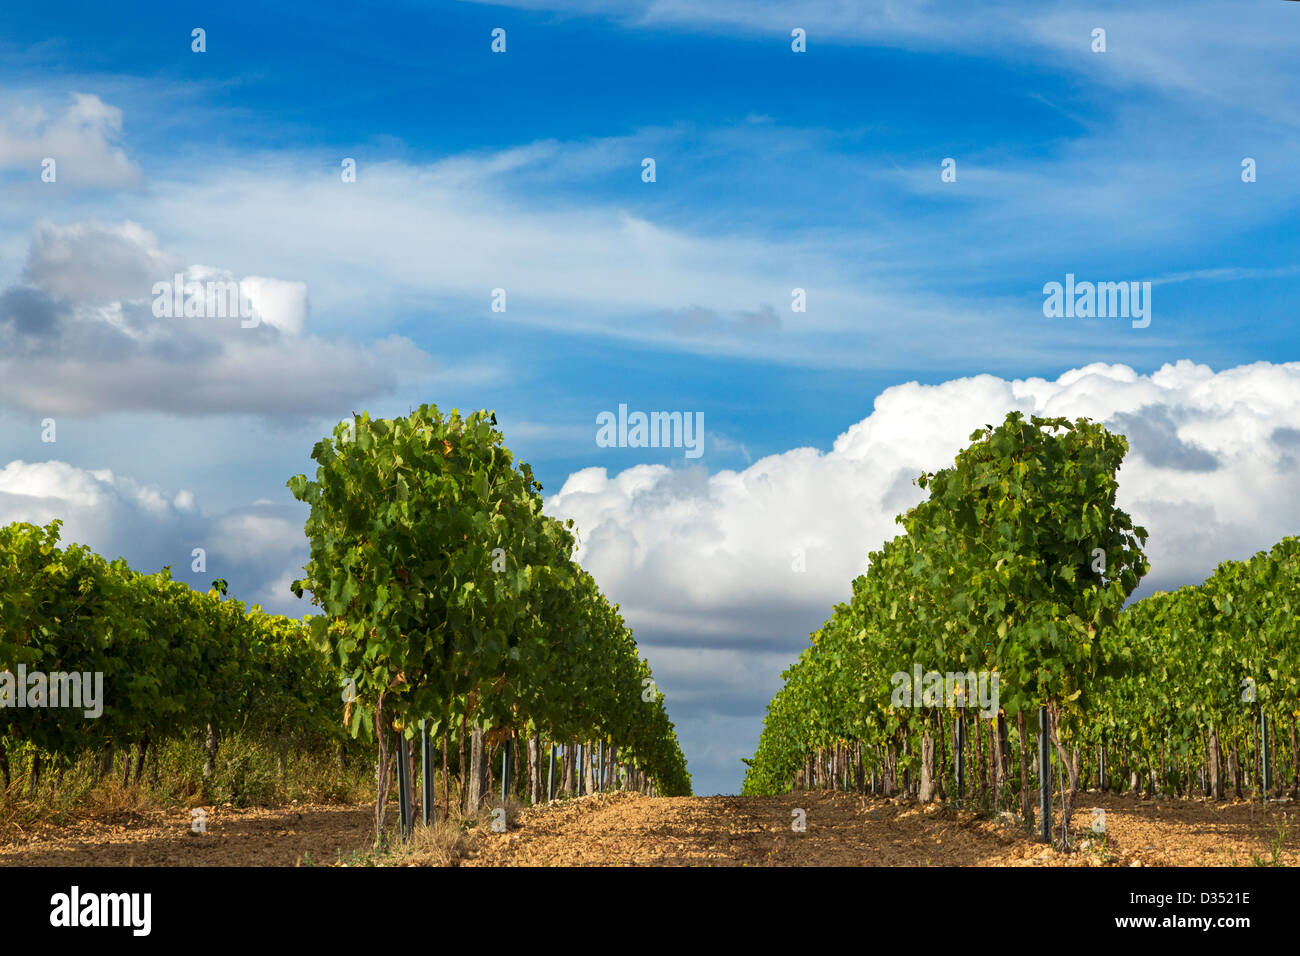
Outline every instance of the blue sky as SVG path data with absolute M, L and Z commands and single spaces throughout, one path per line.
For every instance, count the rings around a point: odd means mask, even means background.
M 889 476 L 869 504 L 833 496 L 855 425 L 899 415 L 903 471 L 943 465 L 962 435 L 1012 401 L 1037 401 L 1130 422 L 1153 473 L 1132 507 L 1173 529 L 1210 521 L 1202 552 L 1169 546 L 1158 580 L 1171 585 L 1295 530 L 1284 507 L 1265 520 L 1220 496 L 1267 463 L 1277 481 L 1255 494 L 1291 494 L 1287 421 L 1293 407 L 1300 140 L 1295 43 L 1300 6 L 1275 0 L 1183 4 L 1176 22 L 1157 4 L 929 3 L 570 3 L 319 4 L 286 12 L 248 4 L 81 4 L 0 12 L 0 297 L 0 334 L 50 317 L 46 337 L 0 360 L 0 520 L 68 513 L 72 533 L 143 566 L 184 562 L 193 541 L 210 539 L 237 590 L 278 610 L 303 613 L 282 587 L 300 558 L 301 517 L 283 482 L 308 467 L 311 444 L 354 408 L 395 415 L 418 403 L 496 408 L 509 444 L 536 468 L 557 513 L 586 515 L 587 565 L 628 614 L 671 702 L 701 792 L 734 791 L 778 677 L 908 500 Z M 131 317 L 173 265 L 272 278 L 306 291 L 272 329 L 155 336 Z M 670 450 L 596 447 L 594 416 L 618 408 L 704 412 L 708 441 L 698 463 Z M 1043 317 L 1043 286 L 1065 278 L 1153 283 L 1152 324 Z M 803 577 L 768 581 L 752 564 L 768 520 L 775 554 L 802 528 L 833 556 Z M 1184 487 L 1177 482 L 1194 445 L 1220 464 Z M 135 332 L 120 351 L 90 344 L 122 315 Z M 783 473 L 784 493 L 753 512 L 754 488 Z M 659 543 L 656 535 L 680 521 L 708 533 Z M 1234 450 L 1215 444 L 1228 430 L 1258 443 Z M 58 182 L 40 182 L 40 160 L 58 159 Z M 42 443 L 39 422 L 57 418 L 58 443 Z M 191 28 L 207 30 L 207 53 L 190 51 Z M 357 182 L 340 181 L 342 158 L 357 160 Z M 507 53 L 490 52 L 495 27 L 507 30 Z M 790 50 L 794 27 L 807 30 L 807 53 Z M 807 312 L 790 311 L 794 287 L 807 290 Z M 657 182 L 641 181 L 642 158 L 655 158 Z M 496 287 L 508 292 L 506 313 L 488 308 Z M 1098 362 L 1113 371 L 1059 383 Z M 957 160 L 956 182 L 939 179 L 946 157 Z M 1243 158 L 1256 160 L 1257 181 L 1242 182 Z M 1106 29 L 1107 51 L 1092 51 L 1096 27 Z M 1056 389 L 1007 385 L 1042 378 Z

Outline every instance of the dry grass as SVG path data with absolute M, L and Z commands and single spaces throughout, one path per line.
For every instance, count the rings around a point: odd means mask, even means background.
M 0 840 L 39 822 L 73 826 L 84 819 L 131 818 L 141 813 L 158 809 L 164 805 L 157 795 L 147 788 L 123 785 L 116 777 L 108 777 L 96 784 L 71 787 L 52 794 L 47 790 L 34 799 L 27 796 L 25 788 L 15 785 L 0 803 Z
M 417 823 L 408 842 L 395 848 L 392 854 L 391 862 L 396 865 L 447 867 L 456 866 L 465 855 L 470 840 L 469 835 L 461 820 L 453 818 L 439 821 L 429 826 Z
M 501 818 L 497 811 L 504 810 L 504 823 L 507 831 L 517 827 L 523 810 L 523 804 L 513 797 L 502 804 L 500 800 L 485 801 L 477 812 L 466 815 L 458 812 L 429 826 L 424 826 L 418 819 L 407 842 L 394 842 L 388 851 L 386 862 L 392 865 L 449 867 L 459 865 L 484 833 L 494 832 L 493 827 Z

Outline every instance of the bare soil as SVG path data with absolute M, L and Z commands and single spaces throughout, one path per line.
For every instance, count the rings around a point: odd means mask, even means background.
M 477 866 L 895 866 L 1249 866 L 1272 861 L 1293 866 L 1300 862 L 1300 816 L 1293 805 L 1140 799 L 1081 793 L 1072 828 L 1076 849 L 1066 855 L 1045 847 L 1010 818 L 846 794 L 800 793 L 771 797 L 648 798 L 634 793 L 596 794 L 521 811 L 507 832 L 494 834 L 486 824 L 475 827 L 465 842 L 460 865 Z M 284 866 L 357 862 L 370 851 L 373 807 L 303 805 L 260 809 L 206 808 L 206 833 L 193 833 L 189 811 L 146 809 L 93 814 L 66 826 L 9 827 L 0 837 L 0 865 Z M 1105 836 L 1091 831 L 1093 808 L 1105 810 Z M 792 829 L 800 809 L 807 829 Z
M 277 808 L 204 808 L 206 832 L 194 833 L 189 809 L 139 809 L 94 814 L 65 827 L 38 823 L 24 830 L 12 827 L 0 837 L 0 866 L 291 866 L 306 863 L 333 864 L 355 852 L 368 851 L 373 839 L 374 806 L 297 805 Z
M 1257 805 L 1135 799 L 1082 793 L 1071 827 L 1076 850 L 1062 855 L 1040 843 L 1015 820 L 993 819 L 977 813 L 845 794 L 798 793 L 772 797 L 647 798 L 627 794 L 597 795 L 555 807 L 524 810 L 515 831 L 480 836 L 463 865 L 572 865 L 927 866 L 1215 866 L 1254 865 L 1256 856 L 1271 861 L 1287 805 L 1271 805 L 1267 811 Z M 1300 864 L 1300 814 L 1293 813 L 1286 838 L 1281 842 L 1279 863 Z M 1105 810 L 1106 836 L 1092 832 L 1093 807 Z M 804 810 L 805 831 L 794 832 L 795 809 Z

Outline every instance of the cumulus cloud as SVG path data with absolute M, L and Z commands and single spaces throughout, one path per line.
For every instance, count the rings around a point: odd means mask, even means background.
M 1009 410 L 1052 416 L 1088 416 L 1128 436 L 1131 450 L 1121 472 L 1120 504 L 1152 533 L 1148 548 L 1155 581 L 1166 586 L 1202 579 L 1221 560 L 1245 556 L 1294 531 L 1300 518 L 1294 422 L 1300 420 L 1300 363 L 1250 365 L 1217 373 L 1185 361 L 1142 376 L 1125 366 L 1093 364 L 1055 379 L 1006 380 L 985 374 L 932 386 L 910 383 L 888 389 L 877 398 L 871 415 L 847 428 L 828 452 L 806 447 L 763 458 L 741 471 L 639 465 L 612 476 L 600 467 L 575 472 L 547 503 L 548 513 L 575 519 L 582 534 L 582 560 L 615 599 L 659 642 L 716 647 L 801 643 L 808 630 L 781 631 L 795 620 L 816 625 L 865 567 L 866 555 L 901 530 L 893 518 L 924 497 L 913 481 L 920 472 L 948 466 L 976 427 L 999 423 Z
M 308 554 L 301 507 L 259 504 L 213 516 L 204 515 L 190 490 L 169 491 L 105 469 L 83 469 L 61 461 L 27 462 L 19 460 L 0 467 L 0 527 L 17 521 L 44 525 L 55 519 L 63 520 L 62 543 L 80 543 L 110 559 L 124 556 L 134 569 L 149 573 L 170 565 L 174 577 L 202 590 L 217 577 L 227 578 L 236 597 L 295 617 L 310 612 L 308 605 L 290 596 L 289 582 L 300 575 Z M 205 551 L 206 570 L 193 570 L 195 548 Z
M 0 169 L 30 169 L 34 182 L 39 176 L 45 158 L 55 159 L 57 183 L 84 187 L 116 187 L 133 185 L 140 181 L 140 170 L 120 146 L 123 118 L 122 110 L 105 103 L 94 94 L 72 93 L 65 110 L 52 114 L 42 107 L 19 106 L 0 116 Z
M 254 313 L 264 322 L 291 335 L 302 334 L 308 312 L 307 288 L 305 283 L 287 281 L 266 277 L 250 276 L 240 282 L 242 292 L 249 300 Z
M 63 520 L 63 541 L 82 543 L 109 558 L 125 556 L 130 547 L 132 562 L 144 570 L 154 570 L 164 565 L 189 565 L 191 545 L 185 548 L 181 542 L 201 537 L 202 525 L 191 510 L 183 507 L 189 492 L 183 490 L 170 497 L 155 486 L 147 485 L 105 469 L 86 470 L 60 461 L 26 462 L 19 460 L 0 468 L 0 525 L 21 521 L 43 525 L 55 519 Z
M 35 226 L 21 283 L 0 292 L 0 404 L 48 415 L 150 410 L 184 414 L 251 413 L 271 416 L 346 411 L 366 398 L 391 392 L 400 383 L 429 375 L 433 361 L 406 338 L 391 337 L 364 347 L 307 335 L 308 293 L 305 283 L 261 276 L 238 277 L 228 270 L 202 265 L 186 265 L 160 248 L 154 235 L 134 222 L 108 223 L 90 221 L 64 225 L 42 222 Z M 175 313 L 172 287 L 180 287 L 182 300 L 201 287 L 207 318 Z M 220 298 L 222 288 L 232 289 L 229 307 Z
M 146 297 L 147 291 L 159 277 L 170 276 L 181 268 L 179 260 L 162 252 L 154 235 L 135 222 L 109 223 L 90 221 L 60 225 L 45 221 L 36 224 L 30 241 L 24 275 L 27 283 L 55 297 L 70 300 L 138 300 Z
M 1129 438 L 1134 452 L 1152 465 L 1177 470 L 1208 472 L 1218 469 L 1220 463 L 1214 454 L 1179 438 L 1178 425 L 1172 417 L 1169 409 L 1162 406 L 1148 406 L 1131 413 L 1121 412 L 1113 415 L 1112 425 Z
M 1142 593 L 1203 580 L 1220 561 L 1245 557 L 1300 529 L 1300 364 L 1257 363 L 1220 372 L 1182 360 L 1144 376 L 1123 365 L 1094 364 L 1048 379 L 1007 380 L 986 374 L 930 386 L 910 382 L 880 393 L 869 416 L 847 427 L 829 451 L 802 447 L 764 458 L 739 471 L 640 465 L 613 475 L 598 467 L 575 472 L 546 504 L 548 514 L 575 519 L 581 535 L 580 559 L 624 613 L 673 700 L 682 691 L 687 714 L 693 710 L 732 717 L 747 708 L 752 717 L 745 746 L 752 749 L 772 680 L 840 601 L 848 599 L 851 579 L 866 569 L 867 553 L 902 531 L 894 517 L 924 498 L 915 476 L 949 465 L 977 427 L 999 423 L 1011 409 L 1047 416 L 1089 417 L 1127 435 L 1131 449 L 1120 472 L 1119 505 L 1151 532 L 1146 551 L 1153 567 Z M 739 779 L 737 765 L 709 765 L 698 768 L 714 781 Z M 700 672 L 724 692 L 711 704 L 698 681 Z M 753 653 L 770 654 L 764 676 L 749 671 Z

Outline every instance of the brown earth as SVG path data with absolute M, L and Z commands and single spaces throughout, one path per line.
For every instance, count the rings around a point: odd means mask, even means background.
M 750 865 L 1168 866 L 1248 866 L 1274 858 L 1287 866 L 1300 864 L 1300 819 L 1291 805 L 1150 800 L 1081 793 L 1074 821 L 1075 852 L 1062 855 L 1038 843 L 1012 820 L 996 820 L 974 813 L 845 794 L 801 793 L 770 797 L 649 798 L 632 793 L 600 794 L 521 811 L 510 830 L 500 834 L 478 825 L 469 838 L 462 865 Z M 70 826 L 36 825 L 21 831 L 12 827 L 0 837 L 0 865 L 239 865 L 272 866 L 358 862 L 370 848 L 373 808 L 307 805 L 272 809 L 207 809 L 207 833 L 191 833 L 189 810 L 141 810 L 91 816 Z M 1089 832 L 1094 806 L 1105 810 L 1106 835 Z M 795 809 L 804 810 L 806 831 L 792 830 Z
M 292 807 L 239 809 L 224 807 L 206 808 L 206 833 L 192 832 L 190 809 L 140 809 L 95 814 L 66 827 L 38 823 L 21 830 L 13 825 L 0 838 L 0 866 L 132 866 L 291 866 L 303 863 L 334 864 L 341 857 L 368 850 L 373 838 L 374 807 L 297 805 Z
M 1013 821 L 996 821 L 971 812 L 841 794 L 801 793 L 770 797 L 646 798 L 629 794 L 598 795 L 555 807 L 523 810 L 516 830 L 504 834 L 484 833 L 463 865 L 823 865 L 878 866 L 905 865 L 1012 866 L 1182 865 L 1195 866 L 1253 865 L 1255 855 L 1269 861 L 1287 803 L 1264 810 L 1256 805 L 1140 800 L 1082 793 L 1072 826 L 1077 851 L 1063 855 L 1037 842 Z M 1300 828 L 1292 827 L 1281 846 L 1280 863 L 1300 864 Z M 1106 838 L 1090 832 L 1095 806 L 1105 810 Z M 794 809 L 805 810 L 805 832 L 793 832 Z

